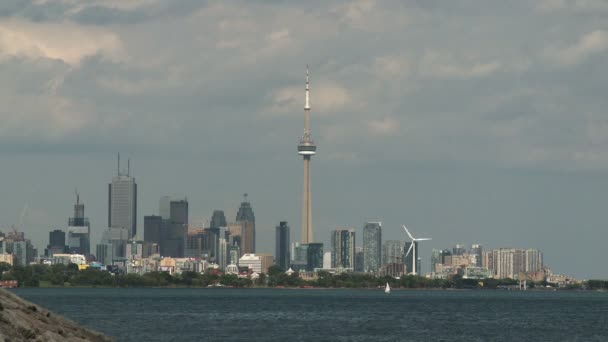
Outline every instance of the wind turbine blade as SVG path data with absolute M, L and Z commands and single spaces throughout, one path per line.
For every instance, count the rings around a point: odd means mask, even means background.
M 414 243 L 412 243 L 408 249 L 407 254 L 406 252 L 406 257 L 407 259 L 407 255 L 408 257 L 414 245 Z
M 433 239 L 430 238 L 419 238 L 415 239 L 415 241 L 428 241 Z
M 413 236 L 412 236 L 404 224 L 403 227 L 407 234 L 410 238 L 410 239 L 415 240 Z

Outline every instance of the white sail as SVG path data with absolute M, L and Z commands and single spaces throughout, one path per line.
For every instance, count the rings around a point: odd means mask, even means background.
M 385 293 L 390 293 L 391 289 L 390 291 L 390 287 L 387 281 L 385 289 Z

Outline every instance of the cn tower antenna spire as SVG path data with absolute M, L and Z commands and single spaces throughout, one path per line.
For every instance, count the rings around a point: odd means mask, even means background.
M 306 90 L 305 97 L 305 105 L 304 109 L 306 110 L 310 110 L 309 93 L 309 68 L 307 64 L 306 71 L 306 85 L 305 92 Z

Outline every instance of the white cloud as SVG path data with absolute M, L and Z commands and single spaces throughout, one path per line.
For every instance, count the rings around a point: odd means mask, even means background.
M 475 61 L 471 62 L 455 63 L 451 57 L 449 56 L 435 52 L 429 52 L 425 54 L 420 63 L 420 74 L 427 77 L 443 79 L 468 79 L 486 77 L 496 72 L 500 71 L 503 66 L 501 62 L 496 60 L 492 61 L 484 62 Z
M 546 12 L 566 10 L 571 11 L 587 11 L 608 10 L 608 3 L 604 0 L 543 0 L 537 2 L 537 10 Z
M 386 117 L 379 120 L 372 120 L 368 122 L 368 127 L 370 132 L 374 135 L 384 136 L 393 135 L 399 132 L 400 126 L 400 122 L 396 118 L 390 117 Z
M 410 66 L 405 56 L 382 56 L 376 58 L 373 66 L 376 76 L 377 74 L 380 78 L 387 79 L 400 78 L 406 76 L 410 71 Z
M 604 30 L 595 30 L 582 36 L 576 44 L 565 48 L 548 47 L 545 51 L 545 55 L 547 58 L 555 63 L 562 65 L 574 65 L 579 64 L 592 55 L 604 52 L 608 47 L 608 32 Z
M 67 22 L 61 23 L 35 23 L 13 19 L 0 22 L 0 58 L 13 57 L 19 57 L 32 59 L 45 58 L 60 60 L 69 65 L 78 65 L 84 57 L 99 54 L 111 60 L 119 60 L 124 57 L 124 49 L 120 38 L 114 33 L 94 27 L 86 27 Z

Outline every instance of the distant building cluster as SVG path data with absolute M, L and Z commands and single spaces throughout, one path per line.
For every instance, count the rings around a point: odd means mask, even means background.
M 482 245 L 474 243 L 468 251 L 464 245 L 457 244 L 452 250 L 446 249 L 442 250 L 438 249 L 433 249 L 431 259 L 431 276 L 435 278 L 447 278 L 457 274 L 461 275 L 465 278 L 476 279 L 494 278 L 529 279 L 544 279 L 543 253 L 537 249 L 500 248 L 488 251 L 484 251 Z
M 91 245 L 91 223 L 85 215 L 85 207 L 77 191 L 73 217 L 69 218 L 66 226 L 53 229 L 49 234 L 49 242 L 42 256 L 36 260 L 37 252 L 24 234 L 16 229 L 5 234 L 0 232 L 0 261 L 15 265 L 26 265 L 33 262 L 52 264 L 76 264 L 81 269 L 94 267 L 110 271 L 142 274 L 156 270 L 176 274 L 186 271 L 203 272 L 210 269 L 214 272 L 225 272 L 240 276 L 255 277 L 275 265 L 290 274 L 297 272 L 304 278 L 313 279 L 320 272 L 340 273 L 347 272 L 361 272 L 398 278 L 407 274 L 422 275 L 421 243 L 431 238 L 415 238 L 404 225 L 405 240 L 383 240 L 382 222 L 367 222 L 363 224 L 360 244 L 353 227 L 339 227 L 331 231 L 331 240 L 328 245 L 315 241 L 312 221 L 311 160 L 317 152 L 317 146 L 312 138 L 310 123 L 310 88 L 307 68 L 304 109 L 304 131 L 297 147 L 297 153 L 304 161 L 304 182 L 302 208 L 302 222 L 299 241 L 295 240 L 287 221 L 280 221 L 275 230 L 275 255 L 263 254 L 256 250 L 256 220 L 252 206 L 246 193 L 233 220 L 227 220 L 223 210 L 214 210 L 209 222 L 198 226 L 189 222 L 189 203 L 187 198 L 160 197 L 158 212 L 143 216 L 143 230 L 138 230 L 138 186 L 131 174 L 128 160 L 126 172 L 121 170 L 119 154 L 117 172 L 108 185 L 107 226 L 103 229 L 101 241 L 95 245 Z M 486 251 L 478 243 L 467 250 L 463 245 L 457 245 L 451 250 L 432 249 L 430 277 L 441 278 L 460 276 L 471 279 L 502 278 L 537 280 L 553 276 L 543 264 L 543 254 L 537 249 L 502 248 Z M 556 282 L 563 280 L 555 275 Z

